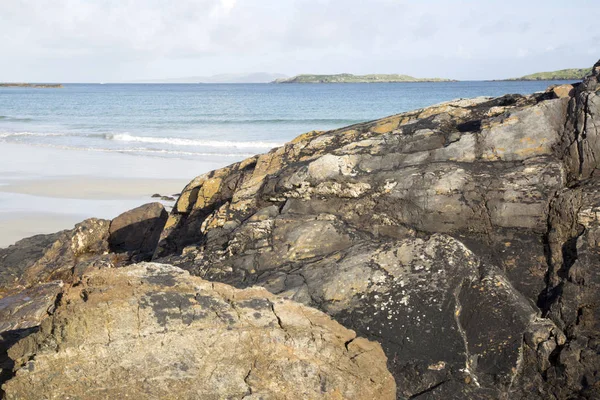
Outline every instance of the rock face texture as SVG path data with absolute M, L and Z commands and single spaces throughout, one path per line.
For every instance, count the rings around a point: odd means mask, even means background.
M 145 263 L 114 270 L 107 268 L 89 270 L 77 285 L 65 292 L 53 316 L 43 322 L 38 333 L 32 334 L 11 348 L 8 353 L 17 363 L 16 376 L 4 385 L 6 399 L 76 398 L 81 399 L 113 398 L 244 399 L 395 399 L 395 383 L 386 366 L 386 360 L 380 345 L 361 338 L 317 310 L 276 297 L 262 288 L 239 290 L 223 284 L 207 282 L 169 265 Z
M 168 214 L 160 203 L 152 203 L 124 213 L 113 220 L 89 219 L 77 224 L 73 229 L 47 235 L 39 235 L 24 239 L 5 249 L 0 249 L 0 384 L 9 377 L 14 364 L 6 354 L 7 349 L 24 336 L 36 331 L 41 322 L 50 315 L 65 286 L 77 281 L 83 272 L 92 266 L 116 266 L 126 264 L 132 260 L 146 259 L 151 258 Z
M 108 239 L 110 250 L 116 253 L 131 252 L 132 257 L 137 260 L 150 259 L 155 250 L 163 228 L 168 218 L 168 214 L 161 203 L 156 202 L 143 205 L 120 215 L 111 221 Z
M 600 150 L 599 64 L 582 84 L 553 87 L 543 93 L 459 100 L 330 132 L 311 132 L 280 148 L 194 179 L 184 190 L 166 224 L 154 260 L 175 264 L 207 279 L 244 287 L 260 284 L 272 292 L 321 309 L 346 326 L 382 344 L 398 386 L 398 398 L 544 398 L 595 397 L 599 392 L 597 269 L 593 261 L 598 248 L 594 236 L 596 175 Z
M 386 372 L 375 360 L 383 360 L 394 378 L 397 399 L 600 399 L 600 152 L 600 61 L 582 83 L 557 86 L 536 94 L 458 100 L 328 132 L 310 132 L 270 152 L 197 177 L 186 186 L 165 223 L 164 213 L 153 205 L 127 213 L 90 235 L 83 255 L 58 243 L 76 243 L 77 230 L 24 240 L 19 246 L 0 251 L 0 315 L 8 315 L 2 340 L 7 396 L 26 396 L 30 387 L 50 390 L 49 371 L 62 370 L 56 394 L 73 383 L 77 367 L 95 372 L 92 362 L 102 366 L 104 375 L 93 372 L 86 388 L 117 396 L 124 393 L 112 374 L 131 374 L 135 395 L 149 397 L 150 382 L 136 382 L 142 364 L 161 379 L 155 390 L 182 392 L 182 397 L 222 390 L 222 397 L 286 398 L 267 382 L 267 375 L 284 385 L 291 381 L 313 391 L 317 374 L 275 363 L 275 373 L 252 365 L 252 385 L 238 377 L 261 352 L 278 358 L 283 345 L 316 365 L 324 365 L 325 386 L 305 397 L 360 398 L 389 395 Z M 207 343 L 200 332 L 182 328 L 188 324 L 204 328 L 206 313 L 221 330 L 222 316 L 233 323 L 219 352 L 229 365 L 245 365 L 240 369 L 231 368 L 231 383 L 204 376 L 192 365 L 176 368 L 187 342 Z M 286 342 L 286 324 L 278 309 L 281 304 L 321 316 L 298 335 L 320 341 L 320 348 L 307 339 Z M 381 345 L 363 354 L 369 361 L 353 367 L 354 345 L 375 346 L 360 338 L 347 343 L 344 334 L 314 334 L 313 329 L 343 329 L 307 306 L 321 310 L 342 325 Z M 151 362 L 148 348 L 162 327 L 163 336 L 174 330 L 186 339 L 169 338 L 173 354 L 157 353 L 161 363 Z M 153 261 L 173 265 L 214 283 L 196 280 L 172 268 L 152 264 L 90 273 L 98 267 L 121 266 L 150 256 Z M 271 305 L 255 313 L 226 293 L 257 293 Z M 346 378 L 335 378 L 319 355 L 345 364 Z M 202 304 L 191 287 L 210 287 L 211 301 Z M 261 333 L 251 336 L 257 345 L 251 348 L 243 335 L 251 321 Z M 105 325 L 84 335 L 82 326 L 100 324 L 102 311 Z M 212 314 L 213 302 L 229 306 Z M 364 377 L 364 393 L 352 392 Z M 18 291 L 23 289 L 40 291 L 35 297 Z M 142 315 L 120 320 L 139 309 Z M 134 353 L 124 353 L 128 346 L 139 346 Z

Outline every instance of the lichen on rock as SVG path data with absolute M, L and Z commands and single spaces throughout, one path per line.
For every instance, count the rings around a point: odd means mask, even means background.
M 252 399 L 264 398 L 285 399 L 395 399 L 395 382 L 386 367 L 385 357 L 379 345 L 357 336 L 319 311 L 279 298 L 260 288 L 238 290 L 223 284 L 207 282 L 178 268 L 160 264 L 144 263 L 117 269 L 88 270 L 78 285 L 66 291 L 53 316 L 43 322 L 39 331 L 10 348 L 9 354 L 17 363 L 15 376 L 4 385 L 6 399 L 78 398 L 83 399 L 109 398 Z

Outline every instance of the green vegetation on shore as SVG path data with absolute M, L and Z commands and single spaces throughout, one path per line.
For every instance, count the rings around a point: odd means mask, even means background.
M 591 73 L 591 68 L 587 68 L 579 69 L 573 68 L 575 69 L 565 69 L 556 71 L 546 72 L 542 72 L 526 75 L 522 77 L 518 78 L 512 78 L 507 80 L 581 80 L 587 75 Z
M 379 74 L 357 75 L 342 73 L 344 74 L 324 75 L 304 74 L 295 76 L 290 78 L 278 79 L 272 82 L 275 83 L 381 83 L 404 82 L 435 82 L 452 81 L 448 79 L 436 78 L 416 78 L 411 76 L 398 74 Z
M 63 84 L 43 84 L 21 83 L 0 83 L 0 87 L 13 87 L 34 88 L 63 88 Z

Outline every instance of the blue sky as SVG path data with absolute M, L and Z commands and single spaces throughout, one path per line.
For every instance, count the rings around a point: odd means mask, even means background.
M 421 77 L 444 77 L 464 80 L 508 78 L 539 71 L 590 66 L 600 58 L 600 1 L 571 0 L 567 1 L 507 0 L 463 1 L 325 0 L 0 0 L 0 81 L 104 82 L 250 72 L 274 72 L 292 75 L 299 73 L 403 73 Z

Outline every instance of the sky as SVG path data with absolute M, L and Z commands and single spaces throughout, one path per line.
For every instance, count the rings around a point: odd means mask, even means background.
M 424 0 L 416 1 L 380 0 L 0 0 L 0 82 L 114 82 L 233 73 L 269 72 L 291 75 L 302 73 L 398 73 L 421 77 L 440 77 L 464 80 L 501 79 L 547 70 L 590 67 L 600 58 L 600 0 L 500 0 Z

